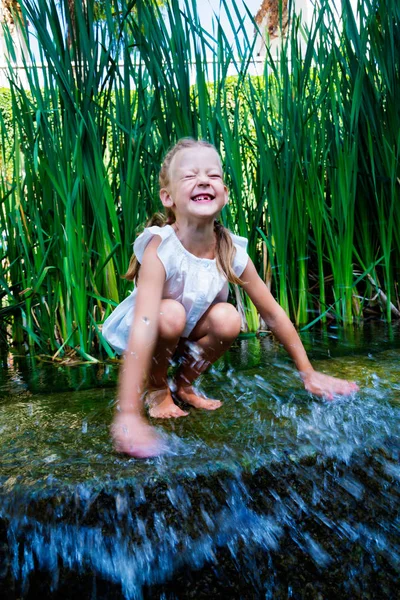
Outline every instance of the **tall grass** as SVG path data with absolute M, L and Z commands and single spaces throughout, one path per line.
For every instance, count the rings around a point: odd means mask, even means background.
M 10 125 L 0 118 L 1 148 L 13 147 L 0 158 L 1 225 L 0 260 L 2 335 L 16 342 L 24 341 L 33 350 L 63 358 L 76 351 L 84 361 L 114 355 L 101 335 L 101 322 L 130 289 L 121 276 L 126 270 L 135 236 L 149 214 L 158 208 L 157 175 L 164 152 L 180 137 L 188 135 L 210 139 L 221 153 L 232 202 L 221 217 L 232 230 L 249 238 L 249 252 L 264 278 L 272 276 L 272 290 L 293 321 L 306 327 L 331 317 L 348 325 L 373 308 L 372 296 L 380 301 L 382 315 L 389 321 L 395 311 L 400 258 L 399 147 L 400 9 L 396 0 L 359 2 L 358 28 L 348 0 L 342 2 L 343 19 L 338 23 L 327 0 L 318 4 L 310 31 L 304 32 L 290 5 L 291 23 L 289 36 L 283 41 L 279 61 L 267 53 L 262 76 L 251 76 L 254 42 L 245 32 L 244 17 L 235 6 L 230 9 L 233 45 L 217 19 L 213 35 L 202 29 L 194 0 L 186 0 L 183 12 L 177 0 L 171 0 L 163 10 L 153 1 L 107 1 L 102 21 L 95 20 L 93 0 L 75 3 L 75 16 L 69 14 L 67 0 L 43 2 L 23 0 L 24 29 L 29 21 L 40 42 L 40 60 L 48 65 L 41 83 L 32 51 L 25 58 L 28 90 L 19 81 L 10 43 L 9 74 L 13 118 Z M 250 302 L 246 304 L 249 329 L 258 327 L 258 318 Z M 299 44 L 300 34 L 306 38 L 305 50 Z

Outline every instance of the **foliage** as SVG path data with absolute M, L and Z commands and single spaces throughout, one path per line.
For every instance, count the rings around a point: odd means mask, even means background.
M 11 91 L 7 88 L 0 88 L 0 129 L 1 143 L 0 166 L 9 164 L 12 159 L 11 155 L 13 128 L 13 118 L 11 98 Z
M 368 314 L 376 299 L 388 321 L 395 312 L 400 257 L 399 146 L 400 9 L 395 1 L 368 0 L 359 4 L 360 29 L 356 25 L 348 0 L 343 0 L 343 18 L 340 30 L 326 0 L 320 3 L 302 56 L 298 40 L 300 25 L 293 17 L 289 36 L 283 41 L 279 61 L 267 54 L 263 76 L 250 77 L 254 43 L 237 31 L 233 48 L 218 21 L 214 37 L 201 29 L 194 0 L 185 0 L 185 16 L 176 0 L 170 0 L 162 13 L 155 2 L 107 2 L 101 27 L 94 16 L 94 1 L 75 4 L 76 36 L 67 41 L 62 17 L 68 18 L 68 1 L 40 3 L 23 0 L 23 17 L 33 25 L 40 41 L 41 59 L 49 65 L 42 82 L 35 68 L 26 70 L 30 90 L 23 89 L 11 64 L 9 71 L 12 120 L 0 119 L 0 132 L 12 131 L 12 178 L 2 168 L 0 178 L 2 243 L 0 261 L 0 280 L 3 292 L 1 317 L 14 341 L 25 340 L 33 350 L 61 356 L 73 347 L 84 359 L 113 354 L 101 335 L 100 323 L 129 290 L 121 276 L 126 270 L 137 230 L 158 206 L 157 176 L 163 154 L 180 136 L 206 137 L 220 149 L 232 200 L 222 219 L 234 231 L 249 238 L 249 252 L 263 277 L 270 283 L 280 303 L 299 325 L 333 317 L 347 324 Z M 249 323 L 253 329 L 257 324 L 252 305 L 247 305 Z

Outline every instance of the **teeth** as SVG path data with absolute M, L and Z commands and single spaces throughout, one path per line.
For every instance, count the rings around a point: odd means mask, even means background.
M 212 198 L 209 196 L 197 196 L 193 198 L 193 201 L 206 200 L 208 200 Z

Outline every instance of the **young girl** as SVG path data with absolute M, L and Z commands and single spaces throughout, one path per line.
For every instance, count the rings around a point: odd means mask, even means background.
M 311 365 L 296 330 L 284 311 L 277 303 L 260 277 L 246 252 L 247 240 L 231 233 L 215 220 L 228 201 L 228 190 L 224 183 L 220 158 L 214 146 L 207 142 L 184 137 L 166 155 L 159 176 L 161 201 L 166 210 L 166 217 L 157 214 L 158 224 L 146 228 L 134 243 L 134 255 L 126 277 L 137 282 L 132 294 L 120 304 L 103 325 L 103 335 L 116 350 L 126 355 L 120 375 L 119 405 L 111 428 L 116 450 L 138 457 L 155 456 L 163 450 L 155 429 L 148 424 L 143 413 L 143 398 L 152 417 L 159 418 L 183 417 L 189 414 L 175 404 L 168 384 L 167 371 L 173 354 L 180 356 L 180 365 L 175 375 L 174 395 L 189 406 L 215 411 L 222 402 L 201 397 L 192 386 L 196 378 L 228 349 L 240 331 L 240 317 L 233 305 L 227 303 L 229 282 L 241 285 L 254 303 L 265 322 L 293 359 L 307 391 L 331 399 L 334 394 L 348 395 L 358 389 L 356 384 L 316 372 Z

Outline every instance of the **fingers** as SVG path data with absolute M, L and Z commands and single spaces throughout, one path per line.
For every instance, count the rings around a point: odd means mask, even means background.
M 137 458 L 150 458 L 158 456 L 164 453 L 166 449 L 166 447 L 160 439 L 154 440 L 137 440 L 127 439 L 125 436 L 123 439 L 115 437 L 113 446 L 116 451 Z
M 329 376 L 318 372 L 313 372 L 311 376 L 304 382 L 308 392 L 328 400 L 333 400 L 335 396 L 348 396 L 358 391 L 360 387 L 354 382 Z
M 116 417 L 111 427 L 111 433 L 113 440 L 114 449 L 118 452 L 139 458 L 147 458 L 157 456 L 163 454 L 166 449 L 165 443 L 154 428 L 151 427 L 136 416 L 123 414 Z

